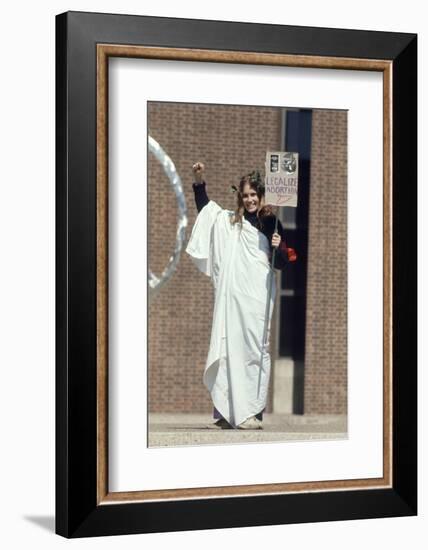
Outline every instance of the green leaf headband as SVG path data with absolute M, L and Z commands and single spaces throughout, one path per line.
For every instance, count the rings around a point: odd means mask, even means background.
M 249 182 L 258 186 L 262 185 L 262 180 L 260 172 L 258 170 L 256 171 L 252 171 L 249 175 L 248 173 Z
M 255 170 L 247 174 L 241 178 L 241 182 L 244 179 L 248 179 L 249 183 L 253 185 L 256 185 L 259 190 L 264 194 L 265 190 L 265 186 L 262 179 L 260 172 L 257 170 Z M 236 193 L 238 190 L 237 186 L 233 185 L 229 187 L 232 193 Z

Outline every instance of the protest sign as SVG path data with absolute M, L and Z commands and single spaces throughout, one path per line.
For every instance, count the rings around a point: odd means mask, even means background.
M 277 152 L 267 152 L 266 156 L 265 179 L 265 203 L 271 205 L 297 207 L 298 191 L 298 153 L 290 152 L 281 151 Z

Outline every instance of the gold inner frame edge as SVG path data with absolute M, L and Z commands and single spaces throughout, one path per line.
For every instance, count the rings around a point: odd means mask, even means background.
M 392 171 L 392 62 L 384 60 L 370 60 L 355 58 L 345 58 L 196 49 L 97 44 L 97 170 L 96 183 L 97 207 L 97 359 L 97 505 L 104 505 L 123 502 L 135 502 L 252 496 L 257 495 L 284 494 L 342 490 L 375 489 L 392 487 Z M 154 59 L 284 66 L 291 67 L 376 71 L 383 72 L 383 299 L 383 477 L 379 478 L 263 484 L 232 486 L 120 492 L 109 492 L 108 487 L 108 61 L 109 57 L 125 57 Z

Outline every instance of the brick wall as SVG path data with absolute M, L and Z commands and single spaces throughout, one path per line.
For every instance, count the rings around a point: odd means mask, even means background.
M 278 149 L 280 138 L 280 110 L 276 108 L 162 103 L 150 102 L 148 109 L 149 132 L 172 158 L 184 183 L 189 219 L 188 236 L 197 216 L 193 197 L 191 165 L 197 160 L 206 163 L 206 178 L 209 197 L 225 208 L 234 209 L 235 198 L 229 191 L 230 185 L 238 182 L 241 175 L 256 168 L 264 169 L 266 149 Z M 206 412 L 212 409 L 210 397 L 202 382 L 202 377 L 208 350 L 212 318 L 213 294 L 210 280 L 196 269 L 187 254 L 183 253 L 177 271 L 150 306 L 149 311 L 149 411 L 154 412 Z M 174 247 L 177 217 L 176 202 L 168 181 L 156 159 L 149 154 L 148 170 L 149 180 L 148 196 L 149 200 L 148 249 L 150 269 L 159 275 L 165 266 Z M 164 197 L 160 202 L 157 197 L 158 187 Z
M 306 349 L 304 388 L 305 413 L 346 413 L 346 154 L 347 118 L 344 112 L 314 111 L 311 176 L 307 300 Z M 280 148 L 281 123 L 280 110 L 276 108 L 162 103 L 150 102 L 148 108 L 149 132 L 172 158 L 183 180 L 189 216 L 188 237 L 196 217 L 193 195 L 191 165 L 198 160 L 206 164 L 206 178 L 209 197 L 225 208 L 234 209 L 235 198 L 229 191 L 229 186 L 237 182 L 242 174 L 257 168 L 263 170 L 266 150 Z M 209 344 L 212 317 L 213 293 L 209 279 L 198 271 L 184 252 L 176 272 L 149 307 L 149 412 L 209 412 L 212 408 L 210 397 L 201 380 Z M 166 177 L 157 161 L 149 154 L 148 163 L 148 239 L 149 267 L 159 276 L 174 248 L 177 216 L 176 201 Z M 158 200 L 158 189 L 163 195 L 162 201 Z
M 313 111 L 312 134 L 308 265 L 304 393 L 304 413 L 346 413 L 347 409 L 347 205 L 347 113 L 342 111 Z

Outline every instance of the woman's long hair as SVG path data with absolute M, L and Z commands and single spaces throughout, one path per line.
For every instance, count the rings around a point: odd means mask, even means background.
M 244 213 L 245 209 L 243 201 L 243 189 L 247 183 L 251 189 L 255 190 L 259 199 L 259 207 L 258 211 L 259 223 L 262 224 L 262 218 L 266 216 L 272 216 L 273 212 L 272 207 L 264 205 L 264 200 L 265 188 L 259 171 L 253 171 L 243 176 L 240 181 L 238 188 L 234 187 L 237 197 L 237 204 L 232 221 L 233 224 L 238 223 L 242 226 Z

